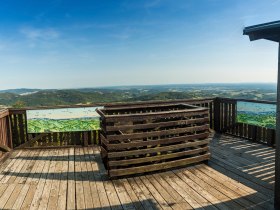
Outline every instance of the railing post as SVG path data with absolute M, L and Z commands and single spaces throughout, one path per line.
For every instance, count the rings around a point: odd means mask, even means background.
M 218 133 L 222 132 L 221 131 L 220 120 L 220 107 L 221 99 L 217 97 L 217 98 L 214 99 L 214 130 Z
M 8 144 L 8 146 L 12 149 L 13 149 L 13 141 L 12 132 L 11 128 L 12 130 L 11 125 L 11 123 L 9 115 L 6 117 L 7 132 L 8 138 L 9 143 L 8 141 L 9 146 Z

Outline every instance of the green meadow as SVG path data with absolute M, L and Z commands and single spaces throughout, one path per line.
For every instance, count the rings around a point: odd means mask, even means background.
M 100 120 L 97 118 L 84 118 L 82 119 L 33 119 L 29 119 L 28 122 L 28 133 L 40 133 L 59 132 L 67 132 L 82 131 L 99 130 L 100 128 Z
M 263 127 L 272 128 L 270 129 L 275 129 L 276 125 L 276 119 L 275 115 L 269 114 L 260 114 L 242 113 L 238 113 L 237 117 L 237 121 L 241 123 L 243 123 L 255 125 Z

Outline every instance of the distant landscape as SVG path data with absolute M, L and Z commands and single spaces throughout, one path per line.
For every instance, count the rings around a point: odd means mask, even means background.
M 91 88 L 69 89 L 22 89 L 0 90 L 0 107 L 15 107 L 38 106 L 70 105 L 79 104 L 86 104 L 110 102 L 124 102 L 143 101 L 156 100 L 179 99 L 204 98 L 207 97 L 222 97 L 237 98 L 250 99 L 274 101 L 276 100 L 276 84 L 271 83 L 267 84 L 261 83 L 262 84 L 253 83 L 247 84 L 243 83 L 241 84 L 190 84 L 168 85 L 140 86 L 125 86 L 113 87 Z

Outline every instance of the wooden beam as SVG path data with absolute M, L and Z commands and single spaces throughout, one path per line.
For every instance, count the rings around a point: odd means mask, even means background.
M 38 135 L 32 139 L 31 139 L 15 148 L 16 149 L 21 149 L 29 146 L 33 143 L 45 136 L 48 134 L 46 133 L 42 133 Z
M 11 150 L 8 146 L 4 145 L 0 145 L 0 151 L 6 152 L 10 152 Z
M 280 44 L 279 42 L 278 57 L 278 74 L 277 93 L 277 106 L 276 125 L 276 143 L 275 162 L 275 209 L 280 209 Z

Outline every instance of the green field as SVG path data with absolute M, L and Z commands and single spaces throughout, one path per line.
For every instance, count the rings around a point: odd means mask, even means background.
M 28 133 L 40 133 L 59 132 L 67 132 L 82 131 L 99 130 L 100 128 L 100 120 L 96 118 L 87 118 L 85 119 L 65 119 L 61 120 L 53 119 L 29 119 L 28 122 Z
M 276 125 L 276 119 L 275 115 L 258 114 L 242 113 L 238 113 L 237 117 L 237 121 L 241 123 L 250 124 L 268 128 L 275 129 Z

